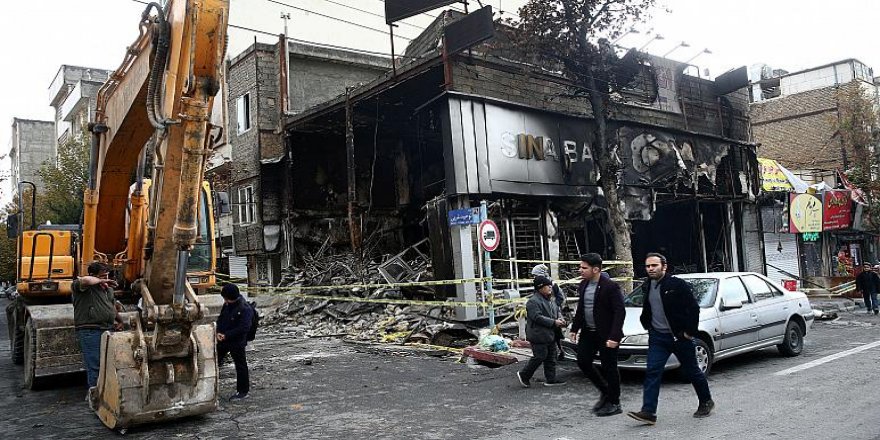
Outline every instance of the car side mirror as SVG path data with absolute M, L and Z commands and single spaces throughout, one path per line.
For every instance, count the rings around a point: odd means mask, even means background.
M 18 238 L 19 233 L 19 229 L 18 214 L 12 214 L 7 217 L 6 224 L 6 230 L 8 238 L 13 239 Z
M 722 298 L 721 305 L 721 310 L 724 311 L 722 310 L 738 309 L 743 307 L 743 303 L 740 301 L 736 301 L 726 300 Z

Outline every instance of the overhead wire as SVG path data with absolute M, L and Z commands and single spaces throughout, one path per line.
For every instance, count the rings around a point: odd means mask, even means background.
M 284 6 L 292 9 L 311 14 L 337 21 L 371 31 L 381 33 L 386 35 L 390 35 L 390 32 L 382 29 L 375 28 L 358 23 L 332 16 L 320 13 L 307 9 L 295 6 L 276 0 L 266 0 L 266 1 Z M 415 38 L 411 38 L 395 34 L 394 36 L 404 40 L 411 41 Z
M 336 45 L 294 38 L 288 36 L 287 40 L 297 43 L 326 48 L 342 50 L 371 55 L 391 57 L 391 53 L 358 48 L 347 46 Z M 229 23 L 228 26 L 232 28 L 255 33 L 278 38 L 279 33 L 276 33 L 245 26 Z M 395 57 L 402 58 L 419 58 L 400 54 L 394 54 Z M 137 3 L 147 4 L 150 2 L 143 0 L 131 0 Z
M 386 17 L 382 14 L 379 14 L 352 6 L 337 2 L 333 0 L 323 0 L 323 1 L 350 9 L 364 13 L 374 16 L 379 17 L 384 19 Z M 406 25 L 421 30 L 425 29 L 423 27 L 409 23 L 401 22 L 402 25 Z

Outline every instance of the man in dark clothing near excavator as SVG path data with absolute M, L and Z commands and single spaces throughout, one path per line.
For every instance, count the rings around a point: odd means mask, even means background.
M 217 321 L 217 351 L 218 361 L 221 367 L 227 354 L 231 354 L 236 369 L 236 393 L 229 398 L 229 400 L 237 400 L 247 398 L 249 391 L 249 370 L 247 364 L 245 349 L 248 335 L 254 316 L 254 312 L 251 306 L 240 293 L 238 287 L 233 284 L 228 284 L 222 287 L 221 295 L 224 299 L 224 303 Z

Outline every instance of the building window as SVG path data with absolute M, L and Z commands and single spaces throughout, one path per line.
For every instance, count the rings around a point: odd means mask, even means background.
M 238 202 L 237 206 L 239 223 L 243 225 L 253 223 L 255 220 L 256 208 L 256 204 L 254 200 L 253 189 L 252 185 L 239 188 L 238 193 Z
M 238 133 L 240 134 L 248 131 L 251 127 L 251 117 L 249 93 L 246 93 L 238 98 L 236 102 Z

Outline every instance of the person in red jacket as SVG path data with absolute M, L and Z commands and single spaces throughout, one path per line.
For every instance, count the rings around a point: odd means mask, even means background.
M 240 293 L 238 287 L 233 284 L 227 284 L 222 287 L 221 295 L 224 299 L 224 303 L 217 321 L 217 353 L 219 365 L 222 366 L 227 354 L 231 354 L 235 366 L 237 383 L 236 392 L 228 400 L 235 400 L 247 398 L 249 391 L 249 370 L 247 364 L 245 349 L 254 314 L 253 310 Z
M 577 311 L 571 327 L 570 339 L 578 343 L 577 358 L 578 365 L 583 372 L 600 391 L 600 398 L 594 406 L 593 411 L 596 415 L 602 417 L 620 414 L 620 379 L 617 362 L 618 348 L 623 335 L 623 325 L 626 311 L 620 286 L 608 277 L 602 277 L 602 259 L 599 254 L 591 253 L 582 256 L 579 270 L 583 280 L 578 288 L 579 296 Z M 601 374 L 598 373 L 593 365 L 594 355 L 598 351 L 601 364 Z

